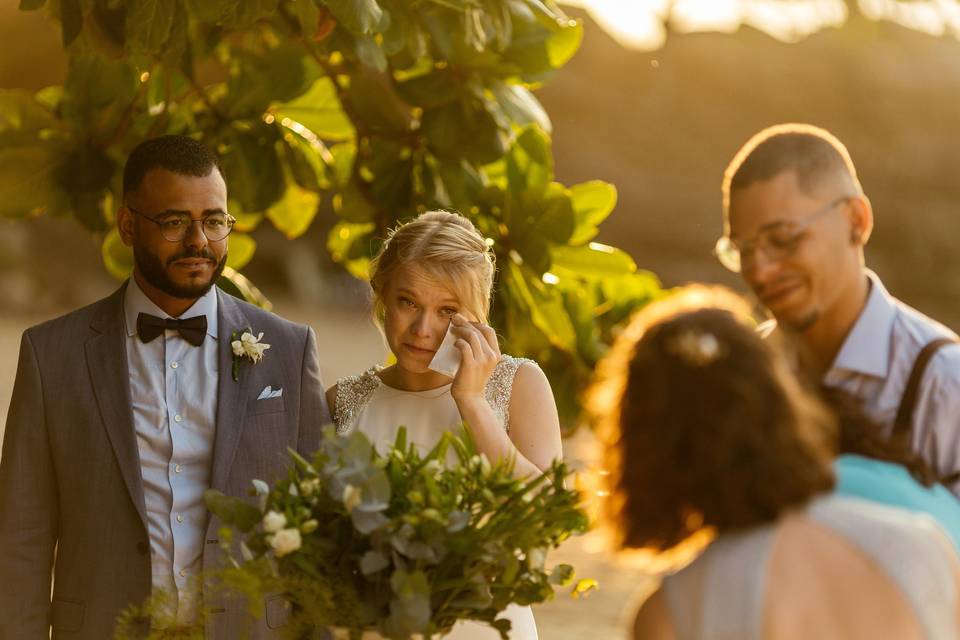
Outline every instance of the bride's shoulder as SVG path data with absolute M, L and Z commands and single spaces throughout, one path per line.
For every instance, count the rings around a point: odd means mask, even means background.
M 496 381 L 500 383 L 512 383 L 519 370 L 526 364 L 528 368 L 539 370 L 540 368 L 536 361 L 528 358 L 520 357 L 515 357 L 504 353 L 497 364 L 491 377 L 491 381 Z
M 376 388 L 382 384 L 377 373 L 383 367 L 376 365 L 359 374 L 339 378 L 335 384 L 326 391 L 326 396 L 333 420 L 338 429 L 346 428 L 352 417 L 367 400 Z

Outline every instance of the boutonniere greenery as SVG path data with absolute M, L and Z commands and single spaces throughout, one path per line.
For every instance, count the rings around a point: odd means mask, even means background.
M 261 332 L 255 336 L 249 327 L 241 332 L 236 330 L 231 333 L 231 346 L 233 355 L 232 362 L 232 376 L 234 381 L 238 381 L 240 365 L 245 361 L 249 361 L 252 364 L 256 364 L 262 359 L 264 351 L 270 348 L 271 345 L 261 342 L 264 334 Z

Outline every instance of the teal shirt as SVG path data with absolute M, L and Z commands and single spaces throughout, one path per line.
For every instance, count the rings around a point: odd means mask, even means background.
M 868 458 L 853 454 L 843 454 L 836 459 L 834 466 L 837 478 L 835 493 L 842 496 L 856 497 L 870 501 L 930 515 L 938 522 L 948 535 L 956 548 L 960 551 L 960 501 L 944 487 L 938 484 L 931 487 L 925 487 L 914 479 L 906 468 L 900 465 Z

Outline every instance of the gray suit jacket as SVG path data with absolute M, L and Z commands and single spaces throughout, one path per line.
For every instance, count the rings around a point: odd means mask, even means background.
M 92 305 L 25 331 L 0 459 L 0 640 L 46 640 L 53 628 L 53 639 L 110 639 L 118 616 L 128 605 L 141 603 L 151 593 L 151 569 L 142 480 L 128 384 L 122 289 Z M 330 421 L 319 371 L 315 335 L 309 327 L 297 325 L 218 291 L 220 337 L 218 399 L 211 485 L 229 495 L 245 496 L 253 478 L 270 480 L 285 472 L 288 446 L 308 454 L 318 447 L 322 425 Z M 215 607 L 207 628 L 209 638 L 271 637 L 270 629 L 283 623 L 285 602 L 268 598 L 261 620 L 247 620 L 243 602 L 222 599 L 206 603 Z M 264 332 L 264 341 L 273 345 L 257 365 L 243 364 L 236 383 L 231 376 L 230 331 L 248 328 Z M 210 569 L 218 560 L 217 522 L 212 518 L 206 537 L 204 567 Z M 266 385 L 284 389 L 281 397 L 257 401 L 257 396 Z

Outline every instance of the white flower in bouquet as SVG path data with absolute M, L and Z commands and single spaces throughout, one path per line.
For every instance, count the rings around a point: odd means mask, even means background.
M 231 341 L 232 350 L 235 356 L 242 357 L 247 357 L 255 363 L 259 362 L 262 358 L 263 352 L 271 347 L 271 345 L 260 342 L 264 335 L 262 331 L 256 336 L 249 332 L 244 331 L 238 340 Z
M 282 513 L 272 510 L 267 512 L 262 519 L 263 530 L 268 533 L 274 533 L 278 532 L 286 526 L 287 522 L 286 516 Z
M 270 544 L 278 558 L 286 555 L 301 548 L 302 540 L 300 530 L 296 528 L 287 528 L 277 532 L 270 538 Z
M 342 501 L 347 511 L 352 512 L 355 507 L 361 503 L 362 499 L 361 491 L 360 489 L 349 484 L 347 484 L 343 492 Z
M 305 497 L 310 497 L 319 491 L 320 485 L 319 477 L 300 481 L 300 492 Z

